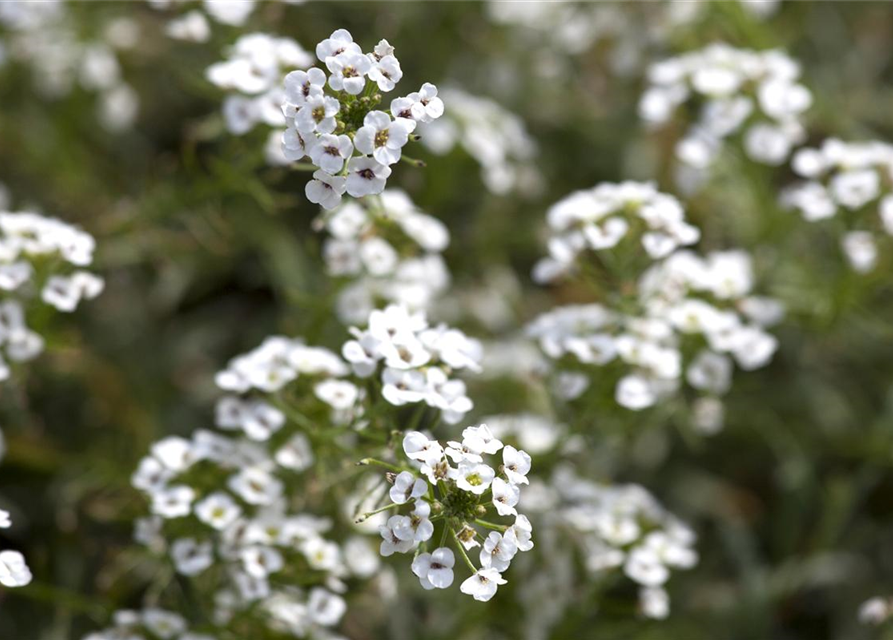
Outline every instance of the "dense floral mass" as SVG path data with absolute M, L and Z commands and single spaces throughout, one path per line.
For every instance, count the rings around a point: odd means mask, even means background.
M 835 139 L 827 139 L 819 149 L 805 148 L 798 151 L 792 161 L 792 168 L 804 180 L 782 194 L 783 201 L 800 212 L 806 221 L 818 221 L 834 217 L 843 211 L 843 229 L 840 241 L 843 252 L 853 269 L 859 272 L 871 271 L 876 265 L 880 251 L 877 243 L 893 233 L 893 195 L 890 191 L 890 182 L 893 177 L 893 146 L 882 142 L 848 143 Z
M 518 509 L 522 485 L 530 484 L 527 476 L 531 468 L 531 457 L 525 452 L 504 444 L 484 424 L 463 429 L 461 442 L 451 441 L 445 446 L 417 431 L 408 432 L 403 439 L 403 451 L 423 478 L 410 471 L 399 471 L 388 494 L 392 502 L 381 510 L 398 510 L 379 529 L 382 538 L 380 555 L 415 552 L 412 569 L 425 590 L 449 588 L 454 580 L 455 553 L 446 544 L 451 543 L 472 574 L 460 584 L 460 591 L 482 602 L 489 601 L 506 581 L 502 576 L 517 553 L 533 549 L 531 523 Z M 492 467 L 491 457 L 501 452 L 502 461 L 498 472 Z M 479 567 L 469 557 L 469 553 L 479 550 Z M 494 519 L 513 518 L 512 525 L 495 523 Z M 406 515 L 398 511 L 403 505 L 413 509 Z M 440 538 L 436 548 L 432 540 Z
M 318 167 L 306 188 L 306 198 L 328 210 L 339 205 L 345 192 L 355 198 L 382 193 L 392 172 L 392 166 L 401 160 L 403 147 L 407 145 L 417 125 L 435 120 L 443 114 L 444 106 L 433 84 L 425 83 L 420 90 L 391 100 L 387 109 L 379 108 L 384 94 L 393 91 L 403 76 L 400 64 L 387 40 L 381 41 L 366 55 L 347 30 L 339 29 L 316 46 L 317 59 L 324 63 L 329 75 L 318 67 L 290 72 L 285 79 L 286 100 L 283 109 L 288 126 L 282 140 L 284 156 L 292 162 L 308 156 L 313 166 Z
M 788 158 L 793 148 L 805 140 L 806 133 L 801 117 L 812 104 L 812 93 L 798 82 L 800 74 L 799 64 L 781 51 L 774 50 L 764 51 L 740 50 L 721 44 L 714 44 L 705 49 L 655 63 L 648 70 L 649 87 L 639 102 L 639 112 L 644 121 L 654 127 L 666 126 L 680 105 L 691 103 L 698 112 L 696 121 L 676 144 L 675 155 L 686 166 L 698 171 L 705 170 L 715 161 L 725 140 L 739 136 L 745 154 L 756 162 L 776 166 L 783 164 Z
M 426 310 L 447 289 L 450 279 L 449 271 L 441 255 L 449 243 L 449 232 L 442 222 L 418 209 L 405 192 L 395 189 L 386 189 L 377 198 L 349 201 L 321 217 L 320 223 L 330 236 L 325 240 L 322 252 L 328 274 L 347 281 L 336 302 L 336 311 L 341 321 L 347 323 L 362 323 L 381 300 L 402 305 L 413 311 Z
M 582 364 L 608 368 L 619 373 L 614 395 L 618 405 L 640 411 L 676 393 L 684 381 L 700 395 L 692 406 L 693 422 L 701 432 L 715 432 L 722 426 L 723 409 L 718 397 L 729 391 L 734 364 L 747 371 L 767 365 L 777 347 L 777 340 L 764 329 L 782 320 L 784 309 L 779 301 L 753 294 L 755 279 L 750 255 L 740 250 L 712 252 L 703 257 L 683 246 L 695 244 L 700 239 L 700 230 L 685 221 L 680 202 L 644 183 L 601 184 L 592 190 L 577 192 L 551 207 L 547 217 L 551 229 L 560 232 L 549 239 L 549 257 L 538 262 L 533 273 L 534 281 L 549 282 L 570 274 L 583 281 L 621 282 L 630 276 L 628 255 L 638 253 L 638 249 L 619 243 L 635 232 L 647 256 L 655 261 L 632 282 L 599 292 L 605 302 L 561 306 L 541 315 L 528 325 L 527 332 L 560 369 L 568 357 Z M 563 397 L 573 399 L 586 392 L 590 381 L 581 372 L 560 373 Z M 592 273 L 592 260 L 601 262 L 603 271 Z M 593 252 L 593 256 L 578 258 L 585 249 Z
M 305 3 L 300 0 L 155 0 L 134 4 L 0 1 L 0 512 L 0 638 L 79 638 L 83 640 L 269 640 L 653 638 L 864 640 L 889 632 L 893 619 L 890 580 L 891 393 L 889 261 L 893 223 L 893 151 L 887 114 L 893 13 L 880 4 L 757 1 L 710 3 Z

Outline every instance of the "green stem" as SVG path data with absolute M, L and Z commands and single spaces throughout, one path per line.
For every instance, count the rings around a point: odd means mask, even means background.
M 420 168 L 426 167 L 426 163 L 423 160 L 412 158 L 403 154 L 401 157 L 400 161 L 411 165 Z
M 374 458 L 364 458 L 357 463 L 358 466 L 365 466 L 372 465 L 379 466 L 386 469 L 394 472 L 399 473 L 403 471 L 400 467 Z
M 379 513 L 395 508 L 399 508 L 401 505 L 396 503 L 392 503 L 370 512 L 365 513 L 354 522 L 359 523 L 364 521 L 370 517 Z
M 508 525 L 501 525 L 493 523 L 479 519 L 475 519 L 475 523 L 487 528 L 497 531 L 504 532 L 508 529 Z
M 460 554 L 472 572 L 473 573 L 478 572 L 474 565 L 469 558 L 465 550 L 454 529 L 450 528 L 450 531 L 455 542 L 457 548 Z

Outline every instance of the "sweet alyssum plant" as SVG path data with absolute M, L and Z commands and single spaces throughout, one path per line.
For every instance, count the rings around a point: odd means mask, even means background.
M 479 601 L 489 601 L 496 593 L 498 586 L 506 583 L 502 576 L 518 552 L 533 549 L 532 527 L 528 518 L 517 511 L 522 485 L 528 484 L 527 474 L 531 467 L 531 458 L 527 453 L 504 444 L 484 424 L 463 429 L 461 442 L 451 441 L 445 446 L 415 430 L 404 435 L 402 447 L 412 470 L 391 467 L 393 485 L 389 492 L 391 502 L 376 511 L 397 511 L 379 529 L 382 539 L 380 551 L 383 556 L 415 552 L 411 567 L 424 589 L 444 589 L 451 586 L 454 579 L 455 549 L 472 575 L 462 582 L 459 589 Z M 500 518 L 513 517 L 512 525 L 493 522 L 493 517 Z M 479 567 L 470 559 L 469 552 L 479 550 Z M 501 452 L 502 464 L 492 462 L 491 456 Z M 405 515 L 400 510 L 411 508 Z M 366 460 L 371 464 L 381 462 Z
M 316 46 L 316 54 L 330 74 L 317 67 L 292 72 L 285 77 L 286 103 L 283 107 L 288 127 L 283 137 L 283 150 L 287 160 L 296 161 L 308 156 L 316 170 L 306 188 L 307 199 L 328 209 L 336 208 L 345 192 L 356 198 L 382 193 L 392 172 L 391 166 L 403 159 L 415 164 L 421 164 L 403 155 L 402 149 L 409 142 L 418 122 L 430 122 L 441 116 L 444 108 L 434 85 L 426 82 L 419 91 L 392 100 L 386 110 L 381 109 L 382 94 L 393 91 L 403 74 L 392 46 L 385 40 L 380 41 L 370 54 L 364 54 L 347 30 L 339 29 Z

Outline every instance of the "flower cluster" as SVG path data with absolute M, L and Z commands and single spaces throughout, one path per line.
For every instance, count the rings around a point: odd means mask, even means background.
M 643 615 L 653 618 L 666 618 L 669 612 L 669 597 L 664 587 L 675 569 L 689 569 L 697 563 L 698 556 L 693 547 L 696 537 L 692 529 L 669 512 L 643 487 L 636 485 L 604 485 L 582 478 L 569 467 L 560 467 L 548 485 L 536 489 L 544 494 L 535 503 L 543 512 L 534 514 L 545 530 L 569 533 L 584 555 L 584 565 L 593 576 L 602 576 L 615 569 L 621 569 L 626 576 L 640 586 L 639 601 Z
M 70 17 L 66 2 L 2 2 L 0 6 L 0 25 L 8 30 L 5 40 L 0 36 L 0 65 L 2 65 L 4 50 L 8 51 L 9 59 L 29 66 L 38 89 L 47 97 L 58 98 L 70 94 L 76 86 L 98 95 L 97 116 L 102 126 L 115 133 L 131 126 L 136 118 L 139 106 L 139 97 L 133 88 L 123 79 L 118 52 L 133 48 L 139 40 L 138 24 L 130 18 L 118 18 L 96 26 L 93 32 L 100 31 L 101 37 L 88 40 Z
M 697 122 L 675 146 L 676 157 L 687 166 L 697 170 L 704 170 L 714 162 L 725 140 L 742 132 L 744 152 L 755 162 L 776 166 L 782 164 L 788 157 L 793 147 L 803 141 L 805 134 L 800 118 L 813 101 L 810 91 L 798 82 L 800 74 L 799 64 L 778 50 L 760 51 L 737 49 L 724 44 L 714 44 L 703 49 L 655 63 L 648 69 L 649 86 L 638 105 L 640 115 L 650 126 L 666 125 L 680 105 L 689 101 L 701 105 Z
M 365 378 L 371 377 L 380 369 L 381 394 L 388 403 L 398 406 L 422 402 L 440 411 L 443 420 L 449 424 L 458 423 L 474 406 L 466 394 L 466 386 L 462 380 L 449 378 L 453 371 L 467 369 L 473 371 L 480 371 L 481 344 L 458 330 L 445 325 L 429 326 L 424 312 L 411 313 L 401 305 L 390 305 L 383 309 L 370 312 L 367 329 L 350 328 L 354 338 L 343 345 L 342 354 L 358 377 Z
M 843 222 L 845 229 L 841 245 L 852 268 L 860 273 L 874 269 L 879 253 L 876 239 L 880 232 L 888 236 L 893 235 L 893 146 L 882 142 L 848 143 L 835 139 L 828 139 L 818 148 L 803 148 L 795 154 L 792 161 L 793 170 L 805 180 L 786 190 L 782 196 L 783 203 L 798 210 L 806 221 L 818 221 L 833 217 L 842 209 L 850 213 Z
M 178 573 L 188 576 L 201 575 L 213 566 L 224 566 L 227 574 L 217 593 L 215 619 L 222 625 L 239 612 L 250 608 L 264 611 L 267 626 L 299 638 L 337 624 L 347 607 L 337 592 L 344 590 L 344 580 L 350 577 L 367 577 L 376 567 L 373 550 L 360 538 L 350 538 L 344 546 L 323 536 L 333 523 L 295 509 L 295 497 L 302 494 L 302 472 L 314 465 L 321 468 L 314 455 L 314 440 L 331 437 L 337 427 L 322 435 L 315 427 L 315 420 L 327 421 L 325 410 L 337 421 L 348 422 L 360 392 L 352 383 L 336 378 L 350 371 L 343 361 L 331 351 L 275 336 L 251 352 L 233 359 L 216 377 L 217 385 L 233 394 L 222 397 L 216 409 L 216 425 L 229 435 L 198 429 L 190 439 L 173 436 L 157 442 L 132 477 L 133 485 L 149 496 L 153 516 L 139 521 L 136 538 L 149 547 L 169 554 Z M 316 584 L 308 593 L 278 586 L 297 576 Z M 305 378 L 310 379 L 312 393 L 303 393 L 294 386 Z
M 351 279 L 351 283 L 340 292 L 336 309 L 341 321 L 351 323 L 363 322 L 379 301 L 402 304 L 412 310 L 425 310 L 449 285 L 450 276 L 441 254 L 449 242 L 449 232 L 439 220 L 419 210 L 403 191 L 388 188 L 377 198 L 346 202 L 333 212 L 325 214 L 322 221 L 330 236 L 324 243 L 323 253 L 328 273 L 334 277 Z
M 710 6 L 699 2 L 653 2 L 646 5 L 618 5 L 614 3 L 567 3 L 505 2 L 490 0 L 487 4 L 487 17 L 495 23 L 513 27 L 509 36 L 513 36 L 518 54 L 528 53 L 533 59 L 524 70 L 537 74 L 537 80 L 548 80 L 552 84 L 559 80 L 573 81 L 571 57 L 592 51 L 595 46 L 606 55 L 605 63 L 615 79 L 638 75 L 656 51 L 665 51 L 686 27 L 696 27 Z M 742 9 L 757 19 L 769 17 L 781 6 L 781 0 L 738 0 Z
M 43 338 L 26 326 L 24 302 L 38 291 L 43 302 L 63 312 L 74 311 L 81 300 L 94 298 L 103 290 L 103 279 L 82 268 L 91 265 L 95 243 L 92 236 L 59 220 L 28 212 L 16 213 L 0 211 L 0 291 L 3 299 L 0 303 L 0 344 L 7 358 L 14 361 L 25 361 L 36 357 L 43 349 Z M 8 378 L 11 372 L 4 359 L 0 356 L 0 381 Z
M 25 561 L 24 557 L 20 552 L 11 550 L 0 551 L 0 585 L 7 587 L 18 587 L 25 586 L 31 582 L 32 578 L 31 572 Z M 0 529 L 5 529 L 11 526 L 10 514 L 0 508 Z M 0 433 L 0 439 L 2 439 L 2 433 Z
M 675 197 L 660 192 L 650 183 L 626 182 L 618 184 L 602 183 L 591 189 L 574 192 L 551 207 L 546 216 L 552 234 L 548 243 L 549 257 L 542 260 L 535 266 L 533 276 L 535 282 L 548 282 L 572 271 L 580 254 L 587 250 L 602 250 L 614 247 L 630 234 L 637 234 L 644 249 L 651 259 L 662 259 L 682 246 L 692 245 L 700 239 L 700 231 L 685 221 L 683 208 Z
M 422 143 L 435 154 L 446 155 L 458 144 L 481 165 L 482 180 L 489 191 L 502 195 L 516 190 L 528 195 L 537 192 L 542 184 L 542 178 L 535 164 L 537 146 L 520 118 L 490 99 L 470 94 L 458 88 L 451 87 L 443 90 L 442 95 L 445 102 L 451 107 L 446 117 L 434 123 L 423 122 L 418 131 Z
M 179 614 L 163 609 L 153 607 L 140 610 L 119 610 L 114 613 L 111 627 L 98 632 L 88 634 L 82 640 L 216 640 L 212 635 L 190 631 L 187 621 Z
M 201 5 L 202 10 L 192 9 L 171 19 L 168 23 L 165 31 L 168 36 L 175 39 L 196 42 L 207 42 L 211 35 L 211 27 L 206 15 L 210 17 L 214 22 L 230 26 L 240 26 L 244 25 L 256 7 L 256 0 L 202 0 Z M 182 0 L 149 0 L 149 6 L 160 10 L 167 9 L 174 4 L 182 4 Z
M 774 300 L 750 295 L 754 280 L 749 256 L 741 251 L 714 252 L 703 258 L 689 251 L 678 251 L 643 273 L 638 285 L 637 312 L 629 314 L 598 304 L 560 307 L 541 316 L 528 326 L 528 335 L 536 339 L 548 357 L 559 359 L 568 354 L 584 365 L 606 366 L 618 361 L 626 365 L 615 391 L 616 402 L 629 409 L 640 410 L 649 407 L 677 390 L 681 379 L 710 399 L 699 403 L 701 414 L 721 418 L 721 410 L 715 398 L 729 390 L 734 360 L 742 369 L 751 370 L 766 365 L 777 348 L 777 340 L 763 329 L 781 319 L 782 309 Z M 703 426 L 708 432 L 719 427 L 714 418 L 712 426 Z
M 393 484 L 388 494 L 392 502 L 377 511 L 398 510 L 378 529 L 382 538 L 380 550 L 382 556 L 414 552 L 412 570 L 425 590 L 449 588 L 454 581 L 455 554 L 446 544 L 448 538 L 473 574 L 460 584 L 460 591 L 479 601 L 489 601 L 506 581 L 502 576 L 517 553 L 533 549 L 532 528 L 527 517 L 518 512 L 521 486 L 529 483 L 527 476 L 531 467 L 531 456 L 496 439 L 485 424 L 464 429 L 462 443 L 451 441 L 445 446 L 417 431 L 405 433 L 402 448 L 413 468 L 412 472 L 394 467 Z M 497 517 L 514 517 L 512 525 L 503 525 L 484 519 L 494 510 Z M 502 450 L 502 463 L 496 470 L 485 461 Z M 468 552 L 479 548 L 479 569 L 470 558 Z M 440 540 L 436 548 L 431 542 L 429 551 L 429 541 Z M 402 509 L 411 509 L 407 514 L 398 513 Z M 442 529 L 437 537 L 438 523 Z M 479 529 L 488 531 L 485 536 Z
M 102 279 L 83 269 L 75 269 L 70 275 L 65 267 L 87 267 L 92 261 L 95 240 L 90 235 L 61 221 L 32 213 L 0 212 L 0 288 L 9 298 L 0 303 L 0 342 L 10 359 L 18 361 L 31 359 L 42 351 L 43 339 L 25 325 L 24 308 L 19 299 L 28 297 L 37 288 L 44 302 L 63 312 L 73 312 L 82 299 L 95 298 L 103 289 Z M 0 380 L 9 377 L 9 369 L 0 358 Z
M 227 128 L 232 134 L 241 135 L 253 129 L 260 122 L 281 130 L 287 122 L 282 110 L 285 93 L 281 86 L 284 75 L 295 68 L 306 68 L 312 64 L 312 56 L 295 41 L 289 38 L 271 36 L 263 33 L 252 33 L 240 37 L 231 47 L 225 60 L 211 65 L 206 71 L 206 78 L 215 86 L 230 92 L 223 104 L 223 113 Z
M 317 67 L 290 73 L 285 78 L 286 103 L 283 108 L 288 127 L 282 139 L 283 151 L 287 160 L 296 161 L 308 156 L 317 169 L 305 190 L 309 200 L 329 210 L 338 206 L 345 192 L 356 198 L 381 193 L 392 171 L 391 166 L 401 160 L 402 151 L 419 122 L 430 122 L 442 116 L 443 104 L 434 85 L 426 82 L 419 91 L 390 101 L 389 111 L 377 109 L 383 94 L 394 90 L 403 73 L 392 46 L 385 40 L 380 41 L 370 54 L 364 54 L 347 30 L 339 29 L 316 46 L 316 54 L 330 74 Z

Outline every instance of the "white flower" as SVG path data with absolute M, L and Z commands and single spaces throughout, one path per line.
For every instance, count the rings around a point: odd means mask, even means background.
M 787 130 L 782 126 L 775 126 L 763 123 L 758 123 L 749 128 L 744 137 L 744 145 L 747 155 L 754 160 L 772 166 L 779 166 L 786 160 L 795 141 Z
M 666 619 L 669 614 L 669 596 L 663 587 L 642 587 L 639 593 L 639 600 L 642 613 L 645 617 L 652 619 Z
M 208 22 L 203 13 L 197 10 L 193 10 L 184 14 L 178 18 L 170 21 L 165 28 L 165 32 L 169 37 L 180 40 L 195 42 L 207 42 L 211 34 L 211 30 Z
M 520 490 L 517 486 L 508 483 L 496 476 L 492 483 L 493 504 L 500 516 L 517 515 L 517 511 L 515 508 L 520 498 Z
M 273 573 L 280 571 L 284 565 L 284 560 L 282 554 L 278 551 L 270 547 L 262 546 L 253 546 L 245 548 L 240 551 L 240 556 L 245 570 L 247 574 L 255 578 L 262 579 Z
M 188 515 L 191 510 L 191 505 L 195 497 L 195 491 L 190 487 L 183 485 L 178 485 L 157 492 L 152 495 L 152 502 L 151 509 L 153 513 L 167 519 L 182 517 Z
M 841 240 L 841 245 L 848 261 L 854 270 L 860 273 L 866 273 L 872 270 L 877 262 L 878 252 L 874 237 L 870 232 L 862 231 L 852 231 L 845 234 Z
M 392 91 L 401 79 L 403 75 L 399 62 L 395 56 L 390 54 L 378 57 L 371 55 L 372 66 L 368 73 L 369 79 L 377 83 L 380 90 L 386 92 Z
M 654 551 L 643 547 L 636 547 L 628 554 L 624 569 L 625 574 L 636 582 L 647 587 L 656 587 L 665 583 L 669 577 L 670 572 Z
M 728 357 L 705 349 L 699 352 L 687 369 L 686 378 L 692 387 L 715 394 L 723 394 L 731 387 L 732 363 Z
M 217 491 L 211 494 L 194 505 L 194 511 L 198 519 L 215 529 L 222 530 L 226 528 L 236 520 L 241 514 L 241 509 L 235 501 L 226 493 Z
M 487 465 L 479 463 L 475 464 L 463 463 L 458 467 L 456 482 L 457 487 L 463 490 L 478 495 L 483 494 L 490 486 L 495 476 L 494 470 Z
M 514 543 L 517 547 L 519 551 L 526 552 L 533 548 L 534 544 L 532 541 L 532 526 L 528 518 L 522 514 L 518 514 L 513 525 L 505 532 L 504 537 Z
M 295 126 L 299 132 L 307 134 L 315 132 L 322 134 L 330 134 L 335 130 L 336 124 L 335 116 L 340 110 L 340 103 L 333 97 L 321 95 L 313 95 L 307 99 L 305 104 L 296 113 L 294 118 Z
M 407 528 L 409 519 L 407 516 L 394 515 L 389 518 L 386 524 L 379 527 L 379 532 L 383 539 L 380 548 L 380 552 L 382 556 L 387 557 L 396 552 L 401 553 L 405 553 L 409 551 L 414 547 L 415 543 L 412 538 L 406 539 L 402 539 L 396 535 L 397 530 Z
M 482 424 L 476 427 L 469 427 L 463 430 L 462 434 L 463 438 L 463 444 L 466 448 L 475 453 L 492 455 L 498 452 L 503 447 L 503 443 L 494 436 L 486 424 Z
M 518 552 L 518 548 L 513 539 L 503 536 L 497 532 L 490 532 L 483 545 L 480 554 L 480 561 L 483 567 L 487 569 L 492 568 L 501 573 L 508 569 L 511 561 Z
M 373 158 L 361 157 L 353 157 L 348 164 L 348 175 L 346 183 L 346 190 L 352 196 L 358 198 L 369 195 L 380 194 L 384 189 L 386 182 L 392 171 L 390 167 L 380 163 Z
M 330 57 L 336 56 L 344 52 L 361 53 L 360 46 L 353 42 L 352 36 L 348 30 L 344 29 L 338 29 L 332 33 L 330 37 L 320 42 L 316 47 L 316 54 L 319 60 L 324 62 Z
M 422 587 L 428 591 L 435 588 L 444 589 L 452 585 L 454 579 L 453 568 L 455 561 L 454 555 L 451 549 L 444 547 L 436 548 L 432 553 L 422 553 L 414 559 L 412 565 L 412 571 L 420 580 Z
M 189 576 L 196 576 L 212 565 L 214 560 L 212 550 L 212 545 L 211 541 L 200 542 L 193 538 L 182 538 L 174 541 L 170 548 L 170 554 L 178 573 Z
M 402 504 L 425 495 L 428 489 L 427 483 L 422 478 L 417 478 L 411 473 L 407 471 L 402 471 L 395 479 L 394 484 L 389 491 L 389 495 L 393 503 Z
M 394 529 L 395 535 L 401 539 L 411 540 L 415 542 L 423 542 L 429 540 L 433 534 L 434 527 L 429 518 L 430 514 L 430 505 L 426 502 L 419 500 L 415 502 L 415 508 L 407 518 L 403 520 L 401 524 Z
M 22 554 L 16 551 L 7 550 L 0 552 L 0 585 L 8 587 L 21 587 L 30 583 L 32 579 L 32 574 L 26 563 Z
M 442 116 L 444 112 L 444 106 L 443 102 L 437 95 L 437 90 L 436 86 L 430 83 L 424 83 L 418 92 L 408 95 L 414 102 L 412 109 L 413 116 L 418 122 L 428 123 Z
M 438 441 L 430 439 L 422 433 L 417 431 L 410 431 L 405 434 L 403 441 L 403 448 L 404 452 L 410 459 L 419 461 L 431 465 L 435 464 L 443 458 L 444 452 L 443 448 Z
M 340 547 L 336 543 L 326 540 L 319 536 L 315 535 L 301 545 L 301 551 L 307 559 L 309 564 L 313 569 L 329 571 L 335 571 L 341 564 L 341 552 Z
M 392 120 L 389 115 L 381 111 L 371 111 L 365 115 L 363 126 L 357 131 L 354 142 L 358 151 L 365 154 L 372 155 L 376 161 L 384 165 L 392 165 L 400 160 L 402 147 L 406 145 L 409 139 L 409 135 L 415 128 L 414 121 L 403 118 Z
M 104 281 L 99 277 L 85 271 L 77 271 L 69 277 L 57 276 L 51 276 L 47 281 L 41 293 L 42 300 L 61 311 L 69 312 L 74 311 L 81 299 L 92 299 L 99 295 L 104 288 Z M 26 279 L 30 272 L 30 268 L 28 273 L 24 274 Z
M 279 410 L 263 401 L 251 401 L 246 405 L 240 426 L 248 438 L 257 441 L 266 441 L 284 425 L 286 420 L 285 415 Z
M 203 7 L 212 18 L 218 22 L 229 25 L 235 26 L 239 26 L 243 25 L 255 7 L 255 0 L 203 0 Z
M 307 611 L 311 619 L 315 624 L 329 627 L 336 625 L 340 621 L 347 609 L 347 605 L 343 598 L 324 589 L 319 587 L 314 587 L 310 592 L 307 604 Z
M 351 139 L 346 135 L 323 134 L 318 137 L 316 144 L 309 150 L 309 155 L 313 163 L 329 174 L 336 174 L 341 171 L 345 161 L 350 158 L 354 148 Z
M 145 609 L 142 616 L 145 627 L 153 634 L 164 640 L 171 640 L 178 637 L 186 631 L 186 620 L 181 616 L 162 609 Z
M 624 377 L 618 382 L 615 393 L 615 399 L 620 405 L 632 410 L 640 410 L 652 406 L 656 402 L 658 397 L 655 388 L 651 381 L 641 375 L 631 374 Z
M 345 178 L 331 175 L 321 170 L 316 170 L 313 175 L 313 179 L 306 184 L 305 189 L 305 194 L 309 201 L 319 205 L 328 210 L 336 208 L 341 202 L 342 196 L 347 187 Z
M 475 600 L 485 602 L 490 600 L 496 593 L 498 586 L 507 583 L 496 569 L 480 569 L 460 585 L 460 592 L 473 596 Z
M 343 411 L 353 408 L 359 396 L 359 389 L 353 384 L 345 380 L 329 379 L 316 384 L 314 387 L 314 394 L 321 400 L 332 407 L 334 409 Z
M 880 179 L 877 171 L 870 169 L 854 170 L 841 172 L 832 177 L 829 184 L 830 191 L 837 202 L 850 209 L 858 209 L 878 197 L 880 189 Z
M 419 370 L 400 370 L 392 368 L 385 368 L 382 374 L 382 396 L 391 404 L 398 406 L 424 401 L 426 393 L 426 378 Z
M 509 445 L 503 449 L 503 460 L 504 470 L 509 482 L 513 484 L 528 484 L 529 482 L 526 476 L 531 468 L 531 456 L 524 451 L 520 451 Z
M 860 607 L 858 613 L 858 620 L 864 624 L 869 624 L 878 625 L 886 621 L 891 615 L 893 609 L 889 600 L 879 597 L 874 597 L 864 602 Z
M 10 528 L 11 524 L 11 521 L 9 512 L 2 509 L 0 509 L 0 529 Z
M 286 75 L 284 81 L 287 101 L 292 104 L 298 107 L 304 106 L 309 98 L 322 95 L 326 79 L 325 73 L 319 69 L 315 67 L 305 70 L 298 70 L 292 71 Z
M 229 479 L 228 484 L 229 488 L 246 502 L 253 505 L 268 505 L 273 503 L 282 495 L 283 483 L 266 471 L 258 467 L 248 467 L 243 469 Z
M 369 273 L 374 276 L 384 276 L 393 272 L 399 262 L 399 255 L 389 242 L 379 237 L 373 237 L 361 242 L 359 249 L 359 257 Z
M 325 63 L 331 74 L 328 80 L 329 86 L 336 91 L 344 91 L 352 95 L 358 95 L 363 91 L 365 84 L 365 76 L 372 68 L 372 62 L 361 53 L 345 51 L 335 56 L 326 57 Z

